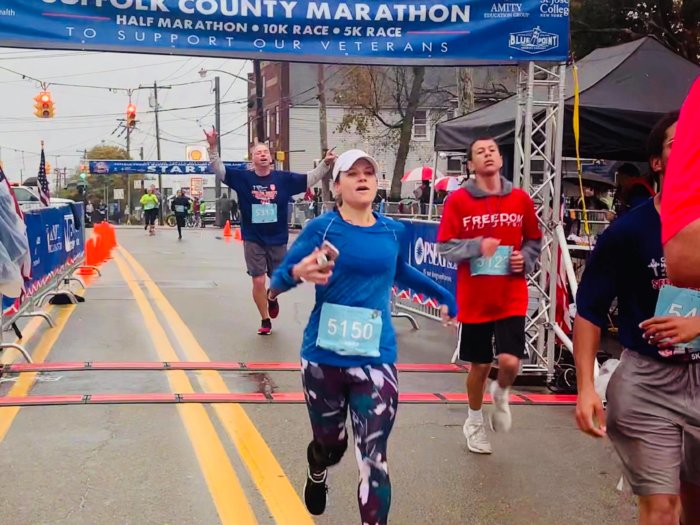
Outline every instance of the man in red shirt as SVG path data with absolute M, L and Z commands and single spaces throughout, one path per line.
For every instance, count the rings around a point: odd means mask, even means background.
M 676 286 L 700 288 L 700 201 L 700 125 L 700 78 L 697 78 L 682 108 L 675 136 L 667 145 L 672 148 L 663 188 L 663 197 L 661 205 L 662 235 L 668 275 Z
M 482 407 L 485 388 L 494 357 L 493 341 L 495 336 L 495 352 L 498 357 L 498 378 L 490 387 L 494 407 L 490 424 L 494 431 L 508 431 L 511 426 L 509 390 L 518 374 L 521 360 L 525 354 L 525 324 L 528 302 L 528 291 L 525 275 L 534 269 L 541 247 L 541 236 L 533 203 L 527 192 L 517 189 L 500 174 L 503 162 L 497 143 L 491 137 L 475 140 L 470 149 L 469 168 L 477 177 L 468 181 L 446 201 L 438 236 L 439 250 L 445 258 L 458 264 L 457 293 L 458 319 L 462 324 L 460 343 L 460 359 L 472 363 L 467 379 L 469 414 L 463 428 L 469 450 L 481 454 L 490 454 L 492 450 L 486 435 Z

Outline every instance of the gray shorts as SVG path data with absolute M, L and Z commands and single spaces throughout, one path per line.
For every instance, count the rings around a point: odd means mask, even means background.
M 700 479 L 700 364 L 683 364 L 665 363 L 625 349 L 620 363 L 610 380 L 606 395 L 608 403 L 607 418 L 607 432 L 622 462 L 626 478 L 637 496 L 657 494 L 679 494 L 681 481 L 697 484 Z
M 287 252 L 287 245 L 280 245 L 264 246 L 251 241 L 244 241 L 244 253 L 247 269 L 247 273 L 252 277 L 256 277 L 266 275 L 271 276 L 273 272 L 281 263 Z

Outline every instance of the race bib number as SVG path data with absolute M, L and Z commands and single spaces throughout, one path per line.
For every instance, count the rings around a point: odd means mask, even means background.
M 324 303 L 322 307 L 318 331 L 317 346 L 333 352 L 339 355 L 349 356 L 380 357 L 380 341 L 382 329 L 382 318 L 379 310 Z
M 680 288 L 670 285 L 666 285 L 660 289 L 655 312 L 655 316 L 668 316 L 689 317 L 698 316 L 700 309 L 700 292 L 693 290 Z M 697 338 L 687 343 L 674 346 L 678 349 L 683 349 L 689 352 L 700 352 L 700 338 Z M 700 359 L 700 354 L 695 354 L 690 357 L 694 360 Z
M 176 205 L 175 208 L 175 212 L 178 213 L 183 213 L 186 211 L 184 205 Z
M 278 221 L 277 207 L 277 203 L 271 203 L 267 204 L 252 204 L 252 222 L 255 224 L 270 223 L 274 223 Z
M 513 250 L 513 246 L 499 246 L 496 250 L 495 254 L 491 257 L 484 257 L 472 258 L 470 261 L 471 276 L 486 275 L 495 275 L 502 276 L 510 274 L 510 260 Z

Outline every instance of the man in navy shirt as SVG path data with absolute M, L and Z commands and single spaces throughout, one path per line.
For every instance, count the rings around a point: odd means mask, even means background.
M 257 144 L 251 150 L 253 170 L 243 170 L 226 168 L 220 158 L 217 146 L 217 132 L 214 128 L 211 133 L 205 133 L 208 141 L 212 170 L 223 182 L 237 193 L 239 206 L 241 227 L 247 271 L 253 282 L 253 297 L 262 319 L 258 334 L 268 336 L 271 332 L 271 320 L 279 315 L 279 305 L 276 299 L 270 300 L 267 294 L 267 279 L 282 261 L 287 251 L 288 235 L 288 204 L 292 196 L 303 193 L 330 173 L 335 157 L 331 149 L 319 166 L 307 174 L 300 174 L 275 170 L 270 149 L 266 144 Z
M 700 368 L 699 353 L 676 346 L 700 337 L 700 317 L 654 317 L 660 289 L 669 284 L 661 239 L 660 193 L 614 222 L 600 238 L 584 272 L 577 296 L 577 315 L 574 327 L 574 352 L 579 393 L 576 414 L 577 424 L 581 430 L 595 437 L 609 436 L 622 462 L 625 476 L 639 500 L 640 524 L 679 524 L 681 504 L 684 525 L 700 525 Z M 618 300 L 619 341 L 624 348 L 620 363 L 609 382 L 606 395 L 608 406 L 607 423 L 601 400 L 594 388 L 594 364 L 602 329 L 606 329 L 608 310 L 614 298 Z M 662 179 L 669 157 L 678 115 L 672 114 L 663 118 L 651 132 L 647 146 L 652 171 Z

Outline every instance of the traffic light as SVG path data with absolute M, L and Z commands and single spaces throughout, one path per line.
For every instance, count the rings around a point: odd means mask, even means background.
M 130 102 L 127 108 L 126 122 L 127 128 L 133 128 L 136 124 L 136 106 Z
M 51 97 L 50 92 L 46 91 L 42 91 L 34 98 L 35 102 L 35 110 L 34 114 L 39 118 L 54 118 L 54 103 Z
M 81 164 L 80 169 L 80 175 L 79 175 L 82 180 L 85 180 L 88 174 L 88 166 L 84 164 Z

